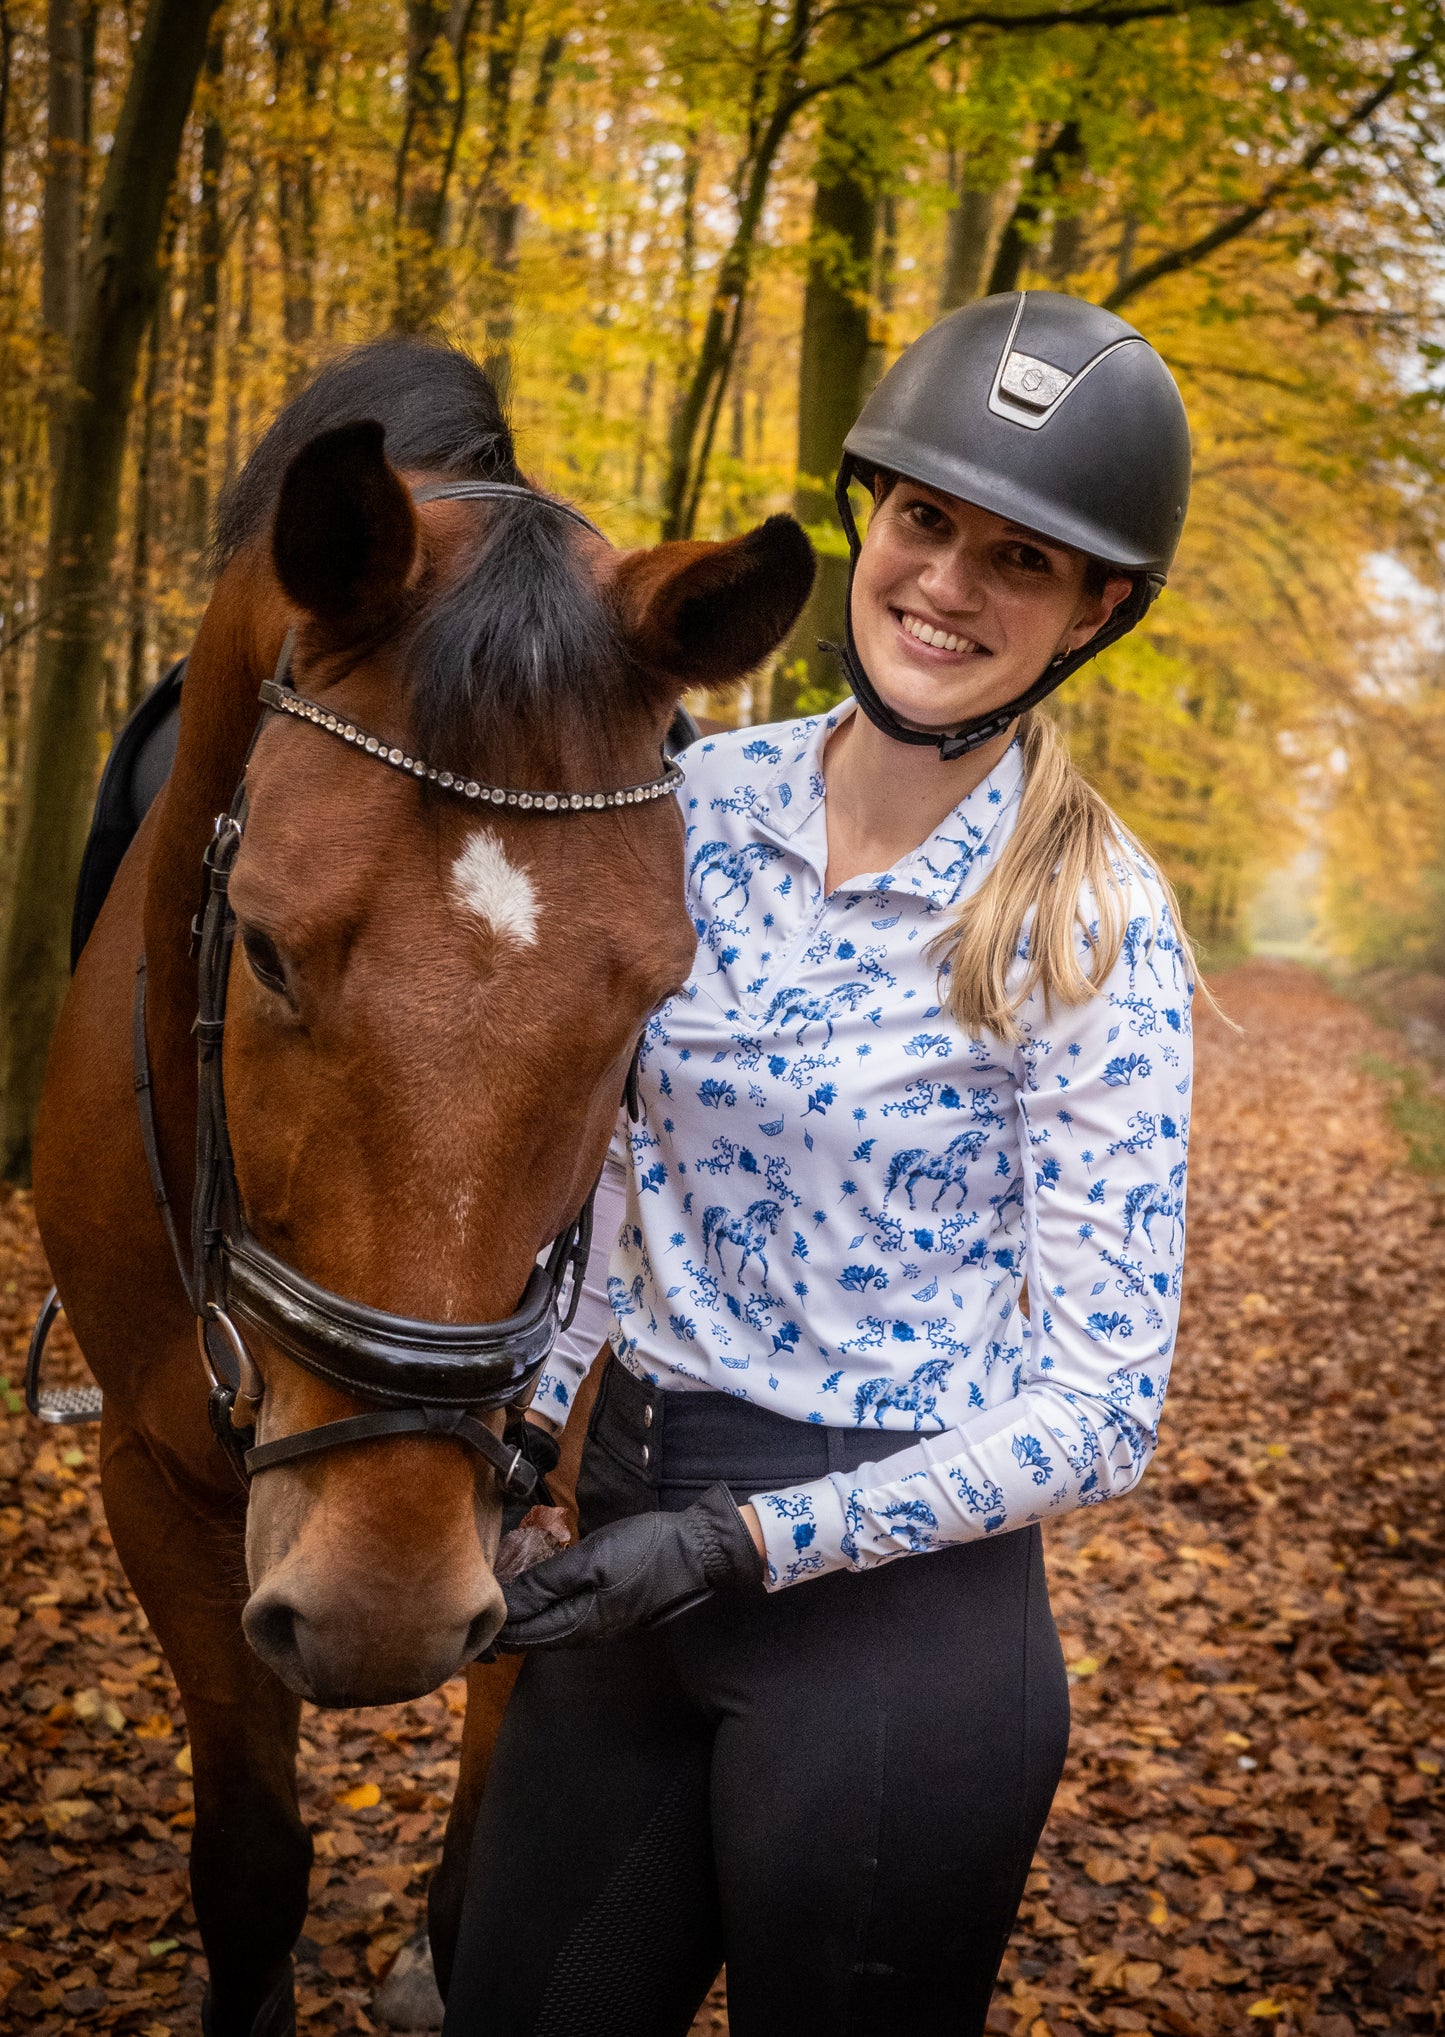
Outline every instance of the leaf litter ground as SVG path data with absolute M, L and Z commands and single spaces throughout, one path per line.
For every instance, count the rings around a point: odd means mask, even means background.
M 1437 1382 L 1445 1312 L 1445 1187 L 1410 1171 L 1367 1058 L 1400 1046 L 1305 970 L 1253 963 L 1218 986 L 1243 1036 L 1202 1021 L 1184 1326 L 1161 1452 L 1137 1495 L 1049 1530 L 1051 1586 L 1074 1689 L 1072 1752 L 989 2019 L 996 2037 L 1067 2037 L 1076 2030 L 1213 2034 L 1263 2026 L 1330 2037 L 1438 2028 L 1445 1733 L 1444 1481 Z M 202 1971 L 184 1864 L 192 1801 L 184 1729 L 173 1687 L 111 1552 L 96 1489 L 94 1431 L 39 1431 L 10 1394 L 0 1425 L 0 2025 L 26 2034 L 91 2029 L 148 2037 L 196 2031 Z M 318 1841 L 310 1918 L 297 1961 L 304 2030 L 369 2031 L 376 1983 L 418 1927 L 458 1757 L 460 1684 L 417 1703 L 377 1713 L 304 1716 L 302 1802 Z M 26 1197 L 0 1203 L 0 1322 L 13 1386 L 44 1274 Z M 721 1987 L 698 2018 L 698 2031 L 727 2029 Z

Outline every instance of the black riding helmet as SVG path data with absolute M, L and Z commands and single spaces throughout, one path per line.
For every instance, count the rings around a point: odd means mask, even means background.
M 861 710 L 895 740 L 937 747 L 945 760 L 960 756 L 996 736 L 1091 657 L 1137 625 L 1163 586 L 1182 531 L 1190 484 L 1190 439 L 1182 398 L 1163 360 L 1140 334 L 1115 315 L 1083 300 L 1052 292 L 1014 292 L 987 297 L 942 319 L 909 347 L 874 390 L 845 441 L 835 497 L 851 555 L 844 645 L 835 649 Z M 910 729 L 881 700 L 858 658 L 851 619 L 852 582 L 861 544 L 847 490 L 854 479 L 869 484 L 881 471 L 925 483 L 1072 547 L 1132 578 L 1133 590 L 1086 645 L 1056 658 L 1031 688 L 1004 706 L 943 733 Z

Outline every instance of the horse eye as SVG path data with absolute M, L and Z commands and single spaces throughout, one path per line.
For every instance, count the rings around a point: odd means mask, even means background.
M 248 927 L 242 931 L 241 939 L 247 961 L 253 975 L 265 987 L 283 996 L 290 996 L 284 963 L 274 941 L 262 931 Z

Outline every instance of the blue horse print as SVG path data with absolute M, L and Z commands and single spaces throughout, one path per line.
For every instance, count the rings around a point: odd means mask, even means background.
M 929 1209 L 936 1211 L 945 1190 L 954 1189 L 958 1199 L 956 1207 L 962 1207 L 966 1186 L 966 1166 L 978 1159 L 987 1138 L 983 1128 L 971 1128 L 955 1136 L 941 1153 L 928 1153 L 925 1148 L 909 1149 L 895 1154 L 889 1164 L 885 1182 L 885 1201 L 901 1185 L 905 1188 L 909 1207 L 915 1207 L 915 1188 L 920 1181 L 938 1183 Z
M 1151 1226 L 1156 1219 L 1169 1219 L 1169 1242 L 1166 1250 L 1172 1254 L 1182 1230 L 1184 1211 L 1186 1163 L 1182 1159 L 1169 1171 L 1168 1186 L 1150 1182 L 1141 1183 L 1128 1190 L 1124 1199 L 1124 1244 L 1130 1243 L 1137 1223 L 1152 1249 L 1156 1248 Z
M 937 1419 L 938 1394 L 946 1385 L 953 1368 L 953 1360 L 934 1358 L 921 1363 L 907 1380 L 876 1378 L 865 1381 L 857 1389 L 854 1399 L 854 1423 L 860 1427 L 870 1412 L 877 1427 L 882 1428 L 885 1414 L 895 1410 L 913 1415 L 913 1429 L 918 1431 L 927 1419 Z
M 704 843 L 696 852 L 689 867 L 689 876 L 694 882 L 699 900 L 709 903 L 715 914 L 728 899 L 738 895 L 740 908 L 746 908 L 749 901 L 752 876 L 779 857 L 781 850 L 768 844 L 754 843 L 735 848 L 721 840 Z M 726 880 L 709 896 L 706 885 L 711 877 Z
M 760 1267 L 763 1286 L 768 1283 L 767 1243 L 776 1233 L 781 1214 L 781 1205 L 775 1201 L 763 1199 L 750 1204 L 744 1216 L 738 1216 L 719 1204 L 704 1209 L 702 1228 L 705 1262 L 710 1253 L 715 1254 L 720 1273 L 727 1277 L 722 1248 L 724 1242 L 731 1242 L 739 1248 L 740 1256 L 734 1277 L 739 1280 L 750 1260 L 756 1259 Z
M 809 1027 L 820 1023 L 825 1026 L 825 1044 L 831 1044 L 835 1020 L 857 1010 L 874 992 L 874 986 L 866 982 L 854 980 L 836 986 L 822 995 L 812 994 L 801 988 L 784 989 L 776 995 L 764 1016 L 763 1024 L 775 1024 L 780 1029 L 796 1024 L 795 1041 L 801 1045 Z

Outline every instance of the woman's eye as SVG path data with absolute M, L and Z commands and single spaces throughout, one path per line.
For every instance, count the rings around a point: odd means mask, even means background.
M 1052 563 L 1048 556 L 1033 546 L 1019 545 L 1013 548 L 1012 556 L 1014 563 L 1028 573 L 1049 573 L 1052 569 Z
M 268 989 L 284 996 L 290 996 L 284 963 L 274 942 L 269 936 L 257 929 L 248 927 L 242 931 L 242 944 L 248 964 L 254 977 Z

